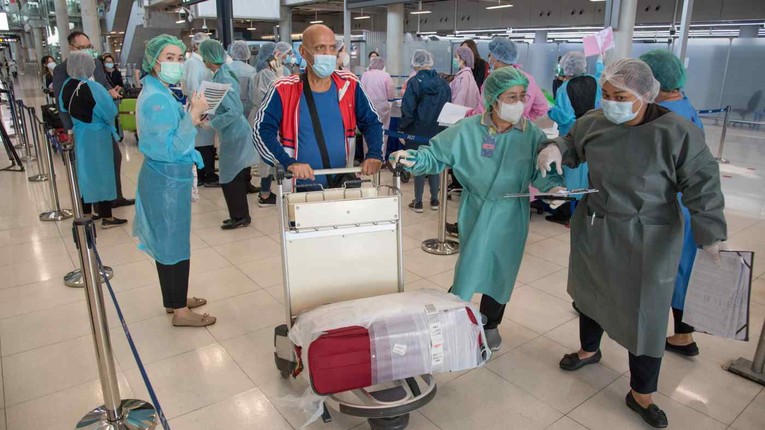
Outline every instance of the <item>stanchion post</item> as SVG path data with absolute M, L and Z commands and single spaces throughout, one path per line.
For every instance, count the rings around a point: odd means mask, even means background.
M 9 106 L 11 110 L 12 119 L 14 130 L 14 135 L 16 139 L 16 145 L 13 146 L 17 149 L 23 149 L 23 137 L 21 129 L 20 120 L 18 112 L 19 106 L 19 102 L 16 100 L 14 95 L 12 95 L 13 91 L 9 89 Z
M 82 202 L 79 196 L 79 189 L 74 161 L 74 139 L 73 134 L 70 130 L 69 135 L 69 143 L 62 145 L 62 154 L 65 167 L 67 171 L 67 176 L 74 215 L 76 219 L 82 218 L 85 216 L 83 211 Z M 64 282 L 66 286 L 76 288 L 81 288 L 85 286 L 84 280 L 82 274 L 82 270 L 78 268 L 68 273 L 64 277 Z M 112 268 L 104 265 L 100 273 L 102 282 L 104 278 L 112 280 L 114 272 Z
M 38 174 L 29 177 L 28 180 L 31 182 L 41 182 L 49 180 L 45 173 L 43 165 L 42 160 L 40 145 L 40 136 L 41 128 L 42 124 L 37 120 L 34 107 L 30 108 L 33 119 L 34 126 L 32 129 L 32 135 L 37 162 Z
M 729 364 L 727 370 L 745 378 L 765 386 L 765 321 L 763 321 L 763 328 L 762 328 L 756 350 L 752 361 L 741 357 Z
M 459 242 L 446 239 L 447 199 L 448 193 L 448 173 L 445 169 L 441 174 L 440 179 L 440 201 L 438 215 L 438 237 L 435 239 L 429 239 L 424 241 L 421 246 L 424 251 L 431 254 L 440 255 L 451 255 L 459 253 Z
M 79 201 L 79 192 L 72 156 L 72 144 L 63 147 L 64 160 L 68 174 L 75 211 L 80 215 L 74 220 L 73 227 L 75 240 L 79 253 L 80 265 L 90 320 L 104 404 L 92 410 L 83 417 L 76 426 L 76 430 L 99 430 L 103 429 L 120 430 L 147 430 L 155 428 L 157 421 L 157 412 L 151 404 L 143 401 L 130 399 L 122 400 L 120 395 L 107 316 L 95 248 L 96 240 L 94 223 L 91 217 L 82 216 L 82 207 Z
M 39 217 L 41 221 L 59 221 L 70 218 L 73 216 L 71 209 L 61 209 L 58 193 L 56 181 L 55 169 L 53 159 L 52 149 L 46 132 L 46 150 L 44 153 L 46 156 L 46 161 L 48 168 L 48 172 L 51 197 L 54 204 L 54 209 L 47 212 L 41 213 Z
M 23 148 L 25 155 L 21 160 L 28 161 L 34 161 L 34 158 L 31 153 L 30 144 L 29 132 L 28 132 L 26 112 L 26 107 L 23 103 L 23 100 L 19 100 L 19 117 L 21 120 L 22 142 Z
M 725 108 L 723 123 L 718 149 L 718 153 L 716 159 L 718 163 L 726 164 L 729 162 L 723 158 L 723 152 L 724 146 L 727 130 L 728 124 L 729 114 L 731 110 L 731 106 L 727 105 Z

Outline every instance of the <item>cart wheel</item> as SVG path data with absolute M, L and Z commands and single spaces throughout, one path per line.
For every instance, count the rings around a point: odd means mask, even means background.
M 289 379 L 292 374 L 289 370 L 285 369 L 280 369 L 280 374 L 283 380 L 284 379 Z
M 402 172 L 401 175 L 401 182 L 406 183 L 407 183 L 410 181 L 411 177 L 411 173 L 407 172 Z
M 409 422 L 409 413 L 395 417 L 387 418 L 369 418 L 368 421 L 371 430 L 403 430 L 408 426 Z

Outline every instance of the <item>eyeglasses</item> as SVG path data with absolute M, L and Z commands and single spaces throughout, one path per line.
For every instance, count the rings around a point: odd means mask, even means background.
M 517 95 L 518 94 L 503 95 L 505 94 L 498 96 L 498 100 L 504 103 L 509 104 L 514 104 L 519 102 L 526 103 L 529 101 L 529 94 L 523 94 Z

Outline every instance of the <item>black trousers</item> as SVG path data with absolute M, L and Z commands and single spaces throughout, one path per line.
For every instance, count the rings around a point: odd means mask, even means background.
M 116 190 L 117 195 L 117 199 L 124 199 L 121 186 L 121 167 L 122 157 L 118 142 L 112 138 L 113 146 L 113 156 L 115 172 Z
M 222 185 L 222 189 L 229 213 L 230 219 L 238 220 L 249 216 L 249 209 L 247 197 L 247 176 L 250 171 L 250 167 L 247 167 L 240 171 L 231 182 Z
M 97 202 L 92 204 L 90 203 L 86 203 L 81 200 L 84 214 L 88 215 L 92 214 L 94 209 L 98 215 L 102 218 L 112 218 L 112 201 L 107 201 Z
M 682 323 L 683 315 L 683 310 L 679 309 L 672 308 L 672 312 L 674 321 L 674 332 L 677 334 L 689 334 L 695 331 L 694 327 L 683 322 Z
M 480 303 L 480 312 L 487 317 L 487 322 L 484 326 L 484 329 L 496 329 L 501 322 L 507 305 L 499 303 L 487 294 L 483 294 Z
M 215 173 L 215 155 L 216 151 L 214 145 L 204 146 L 195 148 L 200 152 L 205 167 L 202 169 L 197 169 L 198 182 L 203 183 L 207 182 L 208 183 L 217 181 L 218 177 Z
M 173 265 L 166 265 L 156 262 L 158 275 L 163 298 L 163 303 L 165 308 L 180 309 L 187 306 L 187 301 L 190 265 L 190 260 L 184 260 Z
M 658 381 L 662 359 L 644 355 L 638 356 L 629 353 L 630 385 L 633 390 L 641 394 L 650 394 L 657 391 Z M 587 352 L 595 352 L 599 349 L 602 336 L 604 331 L 598 323 L 579 311 L 579 322 L 580 340 L 582 349 Z

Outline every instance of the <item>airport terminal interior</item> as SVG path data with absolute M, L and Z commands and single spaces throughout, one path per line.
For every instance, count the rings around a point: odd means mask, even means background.
M 477 53 L 488 63 L 495 38 L 512 40 L 518 49 L 515 64 L 534 78 L 542 91 L 553 93 L 560 58 L 572 51 L 587 51 L 586 72 L 593 75 L 623 57 L 637 58 L 653 50 L 666 50 L 681 58 L 688 76 L 682 91 L 700 114 L 707 146 L 719 169 L 729 250 L 754 252 L 750 290 L 746 290 L 747 339 L 734 339 L 698 332 L 692 334 L 700 352 L 693 357 L 665 351 L 653 401 L 665 412 L 672 430 L 764 430 L 765 422 L 765 202 L 765 2 L 759 0 L 456 0 L 440 1 L 168 0 L 0 0 L 0 114 L 5 151 L 0 151 L 0 190 L 0 430 L 132 429 L 221 430 L 302 428 L 315 409 L 300 403 L 316 399 L 308 372 L 284 378 L 275 364 L 275 328 L 293 316 L 285 299 L 285 262 L 289 253 L 277 205 L 261 205 L 259 192 L 247 194 L 251 222 L 234 229 L 221 229 L 221 222 L 231 217 L 222 188 L 199 186 L 197 200 L 191 204 L 189 296 L 208 300 L 198 311 L 218 318 L 214 324 L 199 328 L 173 326 L 174 316 L 166 311 L 154 259 L 140 248 L 135 232 L 137 205 L 114 207 L 113 216 L 128 222 L 108 228 L 95 221 L 96 246 L 101 262 L 113 270 L 110 287 L 85 276 L 85 286 L 67 286 L 64 277 L 80 267 L 87 250 L 75 246 L 72 217 L 55 217 L 73 209 L 70 178 L 62 145 L 67 132 L 54 130 L 43 110 L 54 102 L 46 90 L 44 55 L 59 64 L 71 54 L 67 34 L 76 30 L 85 32 L 98 55 L 109 53 L 124 81 L 120 117 L 121 186 L 125 199 L 134 199 L 146 157 L 139 149 L 135 107 L 123 108 L 125 100 L 138 97 L 137 81 L 148 40 L 165 33 L 178 38 L 190 49 L 196 34 L 203 33 L 225 45 L 244 39 L 253 64 L 272 42 L 287 42 L 294 51 L 296 74 L 311 66 L 301 55 L 302 32 L 311 25 L 326 24 L 350 60 L 342 67 L 360 77 L 369 70 L 373 51 L 383 58 L 394 85 L 389 126 L 395 134 L 413 55 L 421 49 L 432 53 L 432 67 L 446 80 L 459 71 L 454 57 L 464 40 L 475 40 Z M 405 404 L 408 423 L 382 415 L 359 416 L 327 407 L 330 423 L 319 417 L 307 429 L 517 430 L 620 430 L 653 428 L 624 404 L 631 382 L 627 348 L 605 335 L 600 362 L 572 373 L 560 369 L 560 358 L 580 348 L 579 317 L 568 291 L 573 225 L 549 221 L 550 213 L 532 209 L 522 259 L 510 300 L 498 327 L 503 342 L 487 362 L 464 370 L 432 373 L 434 391 L 418 405 Z M 456 264 L 464 252 L 441 255 L 423 250 L 424 241 L 454 242 L 443 222 L 455 223 L 461 210 L 457 191 L 431 209 L 428 189 L 420 213 L 407 207 L 415 196 L 413 177 L 395 190 L 400 207 L 394 226 L 402 233 L 391 254 L 380 258 L 388 242 L 374 239 L 355 249 L 356 253 L 400 265 L 404 292 L 434 289 L 445 295 L 454 285 Z M 163 413 L 130 423 L 82 424 L 83 416 L 107 402 L 116 389 L 119 399 L 141 399 Z M 294 279 L 343 279 L 318 263 L 294 268 Z M 759 363 L 759 383 L 728 370 L 740 358 Z M 534 122 L 551 137 L 557 135 L 557 125 L 545 117 Z M 384 167 L 379 178 L 381 185 L 394 185 L 399 175 Z M 349 253 L 329 246 L 316 253 L 343 256 Z M 258 185 L 263 171 L 252 166 L 252 184 Z M 609 258 L 628 259 L 630 251 L 618 249 Z M 366 279 L 353 288 L 358 292 L 375 283 Z M 674 334 L 673 317 L 669 314 L 666 336 Z M 398 145 L 398 136 L 385 136 L 388 145 Z M 93 305 L 100 289 L 104 308 Z M 475 294 L 472 309 L 478 309 L 482 296 Z M 117 380 L 110 393 L 104 382 Z M 228 144 L 218 136 L 217 147 Z

